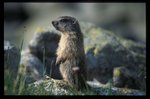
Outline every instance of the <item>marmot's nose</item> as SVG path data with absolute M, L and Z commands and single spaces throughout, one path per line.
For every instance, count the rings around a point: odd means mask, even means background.
M 53 26 L 54 25 L 58 25 L 58 21 L 52 21 Z

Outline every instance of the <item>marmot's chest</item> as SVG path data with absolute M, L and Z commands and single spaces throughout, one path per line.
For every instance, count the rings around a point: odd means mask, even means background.
M 76 54 L 80 53 L 82 51 L 79 51 L 83 48 L 78 46 L 80 46 L 80 44 L 77 44 L 77 40 L 76 39 L 72 39 L 66 36 L 64 36 L 66 37 L 62 36 L 59 43 L 59 47 L 57 51 L 57 55 L 61 54 L 65 55 L 63 54 L 72 54 L 76 56 Z
M 73 49 L 75 49 L 80 45 L 76 43 L 79 41 L 75 38 L 72 38 L 67 35 L 63 36 L 65 35 L 62 35 L 59 43 L 60 50 Z

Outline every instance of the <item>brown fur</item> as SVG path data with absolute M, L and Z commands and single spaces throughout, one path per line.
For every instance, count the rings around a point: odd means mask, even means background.
M 62 28 L 61 25 L 59 25 L 58 28 L 62 30 L 59 31 L 63 32 L 61 34 L 61 38 L 59 42 L 59 46 L 57 50 L 57 55 L 56 64 L 60 64 L 60 71 L 62 76 L 65 81 L 69 82 L 70 85 L 78 89 L 85 87 L 86 77 L 85 57 L 85 55 L 83 41 L 83 35 L 81 31 L 80 32 L 80 28 L 76 28 L 76 31 L 61 31 L 66 29 L 61 29 Z M 77 27 L 79 27 L 79 23 L 75 19 Z M 67 17 L 69 20 L 73 20 L 70 18 L 70 19 Z M 71 27 L 73 25 L 67 25 Z M 54 25 L 55 29 L 57 26 Z M 65 24 L 66 23 L 61 23 L 61 24 Z M 61 20 L 61 16 L 59 19 Z

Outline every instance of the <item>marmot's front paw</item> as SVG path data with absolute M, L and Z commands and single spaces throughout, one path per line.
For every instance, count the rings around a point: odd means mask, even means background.
M 56 64 L 57 65 L 65 61 L 66 60 L 62 57 L 57 57 L 55 65 Z

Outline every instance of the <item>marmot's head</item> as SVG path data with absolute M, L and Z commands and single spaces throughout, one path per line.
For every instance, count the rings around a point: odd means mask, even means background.
M 80 32 L 80 27 L 78 21 L 74 18 L 70 16 L 61 16 L 59 17 L 55 20 L 52 21 L 53 26 L 59 31 L 63 33 L 68 32 L 66 33 L 73 32 Z

